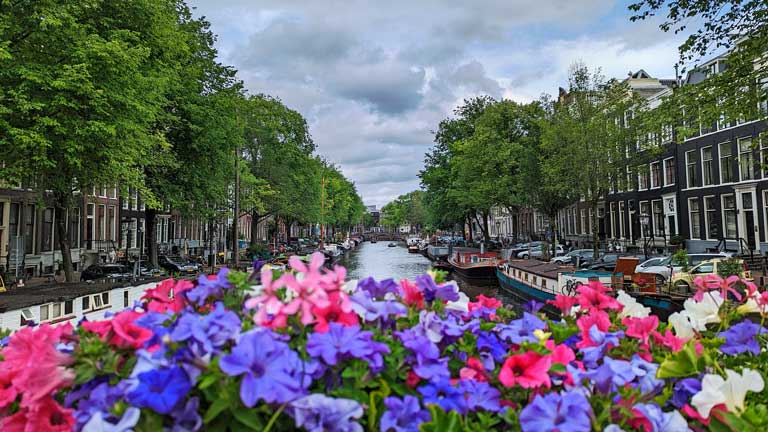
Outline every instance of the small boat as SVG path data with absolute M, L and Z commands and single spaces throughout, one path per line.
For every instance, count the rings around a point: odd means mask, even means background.
M 408 246 L 408 252 L 411 253 L 419 253 L 419 246 L 417 245 L 410 245 L 412 246 Z
M 442 260 L 445 261 L 449 254 L 449 246 L 437 246 L 431 245 L 427 247 L 427 258 L 433 261 L 438 261 Z
M 454 248 L 452 255 L 447 259 L 454 273 L 459 275 L 463 279 L 477 283 L 496 283 L 496 274 L 495 276 L 496 265 L 499 257 L 496 252 L 482 252 L 478 249 L 470 248 Z
M 373 237 L 370 241 L 371 244 L 373 244 L 377 243 L 377 240 L 374 238 Z
M 389 242 L 388 247 L 395 247 L 398 245 L 395 243 L 390 243 Z
M 448 272 L 452 271 L 452 266 L 447 261 L 441 260 L 439 260 L 432 263 L 432 268 L 439 270 Z

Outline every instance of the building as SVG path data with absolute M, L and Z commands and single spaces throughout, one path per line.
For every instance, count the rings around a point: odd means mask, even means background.
M 763 119 L 731 123 L 719 122 L 712 125 L 697 124 L 699 130 L 679 145 L 672 127 L 657 134 L 662 149 L 655 159 L 638 167 L 636 173 L 628 174 L 628 187 L 622 191 L 618 183 L 597 207 L 598 233 L 602 246 L 620 246 L 622 250 L 641 250 L 664 252 L 679 244 L 692 252 L 719 250 L 761 253 L 768 252 L 768 171 L 762 166 L 768 155 L 768 125 L 765 120 L 766 109 L 763 104 Z M 591 223 L 593 211 L 582 201 L 559 212 L 559 223 L 564 237 L 580 246 L 592 247 Z M 643 70 L 628 77 L 632 89 L 640 89 L 651 107 L 657 106 L 661 99 L 672 91 L 670 80 L 657 80 L 657 86 Z M 723 57 L 716 57 L 689 74 L 680 85 L 695 85 L 712 73 L 719 73 L 726 68 Z

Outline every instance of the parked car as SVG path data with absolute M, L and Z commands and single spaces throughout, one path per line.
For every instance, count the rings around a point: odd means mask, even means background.
M 542 257 L 544 253 L 543 249 L 544 245 L 540 243 L 536 246 L 533 246 L 529 249 L 525 249 L 517 254 L 517 257 L 523 259 L 534 258 L 538 258 Z M 555 255 L 558 256 L 562 255 L 565 253 L 564 249 L 561 245 L 557 245 Z
M 164 255 L 158 256 L 158 262 L 160 266 L 167 271 L 173 273 L 196 273 L 200 271 L 201 266 L 198 264 L 184 260 L 179 257 L 171 257 Z
M 712 274 L 718 274 L 718 268 L 721 263 L 729 259 L 729 257 L 722 256 L 717 258 L 706 260 L 691 268 L 686 272 L 680 271 L 673 274 L 671 280 L 672 285 L 679 293 L 686 294 L 691 292 L 691 288 L 694 284 L 694 280 L 698 277 L 703 277 Z M 746 265 L 743 260 L 738 259 L 743 268 L 742 272 L 739 276 L 743 279 L 752 280 L 751 272 L 747 270 Z
M 569 252 L 563 255 L 552 258 L 551 262 L 562 264 L 569 264 L 574 263 L 578 260 L 581 264 L 586 260 L 592 260 L 594 252 L 593 249 L 578 249 Z
M 614 271 L 619 257 L 633 257 L 638 258 L 640 262 L 646 261 L 649 257 L 641 254 L 632 254 L 612 253 L 608 253 L 599 258 L 591 263 L 588 268 L 592 270 L 598 270 L 610 272 Z
M 682 271 L 682 266 L 673 263 L 673 258 L 670 256 L 657 261 L 660 258 L 654 258 L 642 263 L 636 268 L 636 272 L 653 273 L 657 275 L 656 284 L 662 284 L 669 280 L 674 273 Z M 719 258 L 727 258 L 732 256 L 732 253 L 721 252 L 719 253 L 688 254 L 688 266 L 689 268 L 697 265 L 704 261 Z
M 125 266 L 118 264 L 93 264 L 81 272 L 80 279 L 82 281 L 87 281 L 107 278 L 118 279 L 131 277 L 130 273 Z

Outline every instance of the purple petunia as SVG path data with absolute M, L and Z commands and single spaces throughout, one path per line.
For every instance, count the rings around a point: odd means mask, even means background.
M 199 414 L 199 399 L 196 397 L 192 397 L 183 405 L 178 406 L 175 410 L 171 412 L 171 416 L 174 422 L 171 432 L 192 432 L 200 430 L 202 426 L 202 419 Z
M 420 377 L 426 379 L 432 379 L 438 377 L 450 377 L 450 372 L 448 368 L 448 358 L 440 356 L 441 352 L 437 346 L 425 336 L 411 329 L 395 332 L 394 333 L 401 341 L 404 347 L 412 351 L 415 362 L 413 366 L 413 371 Z
M 447 412 L 451 411 L 455 411 L 462 415 L 466 414 L 468 409 L 467 402 L 463 391 L 452 385 L 450 381 L 446 378 L 439 378 L 429 382 L 418 389 L 419 393 L 423 396 L 423 400 L 425 404 L 432 404 L 437 405 Z
M 589 336 L 591 340 L 597 344 L 597 346 L 587 347 L 580 350 L 583 356 L 582 362 L 589 368 L 596 368 L 600 359 L 602 359 L 610 348 L 618 346 L 620 342 L 619 340 L 624 337 L 624 333 L 621 329 L 615 332 L 603 332 L 595 325 L 591 326 L 589 332 Z
M 669 402 L 677 408 L 682 408 L 690 402 L 691 397 L 702 390 L 702 384 L 700 379 L 691 377 L 678 380 L 673 387 L 673 395 Z
M 544 306 L 544 303 L 539 302 L 533 299 L 523 304 L 522 307 L 523 311 L 528 313 L 535 314 Z
M 533 334 L 535 330 L 542 330 L 546 328 L 546 323 L 536 316 L 525 312 L 522 318 L 512 321 L 508 325 L 500 324 L 496 326 L 496 330 L 502 339 L 518 345 L 524 342 L 539 342 Z
M 632 381 L 636 377 L 632 366 L 629 361 L 621 360 L 615 360 L 606 356 L 603 360 L 603 364 L 596 369 L 587 372 L 582 375 L 589 377 L 595 384 L 597 389 L 602 393 L 606 394 Z
M 139 420 L 141 415 L 141 410 L 134 407 L 128 407 L 118 420 L 113 414 L 100 412 L 93 415 L 84 426 L 80 430 L 83 432 L 132 432 Z
M 214 309 L 208 314 L 200 315 L 190 312 L 182 314 L 176 322 L 170 334 L 170 339 L 175 342 L 181 342 L 186 341 L 194 354 L 200 357 L 209 354 L 215 354 L 219 352 L 221 347 L 228 342 L 237 338 L 239 334 L 241 326 L 240 320 L 236 314 L 226 309 L 221 302 L 217 302 Z
M 229 269 L 225 267 L 219 271 L 216 278 L 210 279 L 205 275 L 199 275 L 197 286 L 190 290 L 185 292 L 186 298 L 192 303 L 203 306 L 208 298 L 219 298 L 223 296 L 223 290 L 232 287 L 228 280 Z
M 311 381 L 306 366 L 295 352 L 284 342 L 275 339 L 272 331 L 264 329 L 255 329 L 241 335 L 239 342 L 232 350 L 231 354 L 221 356 L 220 367 L 223 372 L 231 376 L 244 375 L 240 388 L 240 398 L 247 407 L 252 407 L 260 400 L 270 403 L 274 402 L 281 403 L 292 401 L 304 395 Z
M 488 351 L 496 362 L 502 362 L 506 356 L 509 350 L 509 345 L 501 340 L 495 333 L 489 332 L 480 332 L 477 338 L 476 344 L 479 351 Z
M 388 345 L 373 340 L 373 331 L 362 331 L 359 326 L 347 326 L 337 323 L 331 323 L 327 333 L 313 333 L 309 335 L 305 350 L 314 357 L 321 357 L 326 364 L 333 366 L 338 364 L 346 359 L 353 358 L 364 360 L 369 362 L 371 370 L 378 372 L 383 368 L 383 359 L 382 355 L 390 352 Z
M 433 311 L 421 310 L 419 317 L 419 324 L 413 329 L 420 332 L 435 343 L 439 343 L 445 339 L 452 341 L 463 335 L 478 321 L 474 320 L 469 323 L 462 323 L 459 318 L 450 314 L 443 318 Z
M 187 374 L 179 367 L 175 366 L 170 368 L 156 369 L 141 373 L 138 376 L 139 383 L 137 387 L 126 395 L 128 401 L 135 406 L 141 408 L 149 408 L 161 414 L 168 414 L 176 407 L 177 403 L 187 396 L 192 387 L 192 384 Z
M 333 398 L 320 394 L 312 394 L 291 402 L 287 411 L 294 418 L 296 426 L 305 429 L 310 432 L 363 432 L 362 426 L 354 420 L 363 416 L 363 408 L 358 402 L 348 399 Z
M 586 397 L 578 392 L 566 392 L 561 394 L 553 393 L 542 395 L 537 395 L 532 402 L 525 406 L 520 414 L 520 424 L 522 432 L 588 432 L 592 430 L 590 415 L 592 409 Z
M 430 275 L 421 275 L 416 277 L 416 284 L 424 294 L 424 298 L 427 302 L 431 302 L 436 299 L 440 299 L 448 301 L 455 301 L 459 300 L 459 292 L 458 287 L 454 282 L 450 282 L 438 285 Z
M 431 421 L 431 416 L 429 412 L 421 408 L 418 397 L 407 395 L 402 399 L 395 397 L 388 397 L 383 401 L 387 409 L 382 415 L 380 423 L 380 432 L 419 432 L 419 424 Z
M 500 399 L 501 394 L 498 390 L 486 382 L 482 382 L 474 380 L 460 380 L 458 389 L 464 393 L 467 403 L 467 407 L 469 411 L 484 410 L 492 412 L 497 412 L 501 410 Z
M 392 300 L 377 301 L 372 298 L 369 292 L 362 290 L 358 290 L 349 297 L 352 310 L 360 316 L 367 322 L 373 322 L 377 320 L 387 321 L 392 316 L 402 316 L 407 315 L 407 307 L 398 301 Z
M 765 334 L 768 330 L 761 326 L 748 320 L 745 320 L 740 323 L 733 325 L 727 330 L 718 334 L 718 337 L 726 339 L 725 343 L 719 348 L 721 352 L 731 355 L 737 355 L 745 352 L 749 352 L 755 355 L 760 355 L 760 346 L 756 338 L 757 334 Z
M 397 283 L 392 279 L 385 279 L 378 282 L 371 276 L 360 281 L 357 286 L 360 291 L 364 291 L 370 294 L 371 297 L 377 299 L 384 299 L 388 293 L 396 295 L 400 292 Z
M 634 354 L 630 362 L 638 387 L 646 394 L 655 394 L 663 389 L 665 382 L 657 377 L 656 376 L 659 365 L 654 363 L 648 362 L 641 358 L 638 354 Z
M 632 408 L 644 416 L 651 425 L 652 431 L 665 432 L 676 432 L 689 431 L 687 422 L 678 411 L 663 412 L 659 406 L 653 403 L 638 403 Z

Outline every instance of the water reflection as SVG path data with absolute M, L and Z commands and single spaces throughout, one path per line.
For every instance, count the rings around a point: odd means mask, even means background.
M 420 254 L 410 254 L 401 242 L 397 247 L 388 247 L 388 242 L 378 242 L 374 244 L 365 241 L 355 250 L 347 254 L 340 263 L 346 267 L 348 272 L 348 279 L 360 279 L 370 276 L 378 280 L 391 278 L 397 281 L 404 278 L 413 279 L 417 276 L 423 274 L 431 268 L 431 262 Z M 506 303 L 512 301 L 503 292 L 499 290 L 497 285 L 485 286 L 473 285 L 457 277 L 456 281 L 461 289 L 472 299 L 481 294 L 488 296 L 496 296 Z

